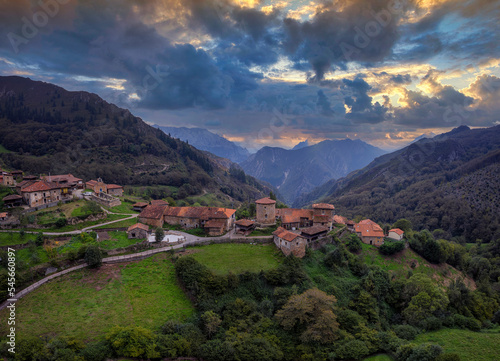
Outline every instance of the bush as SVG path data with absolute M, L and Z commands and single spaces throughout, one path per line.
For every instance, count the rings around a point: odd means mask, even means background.
M 402 339 L 410 341 L 416 338 L 416 337 L 419 333 L 419 329 L 410 325 L 398 325 L 393 328 L 393 329 L 397 336 Z
M 67 219 L 65 218 L 60 218 L 55 222 L 55 226 L 58 228 L 61 228 L 67 225 Z
M 355 234 L 351 234 L 349 237 L 348 242 L 347 240 L 346 245 L 349 251 L 353 253 L 357 253 L 357 252 L 361 251 L 362 247 L 362 242 L 360 238 Z
M 102 254 L 98 246 L 96 245 L 89 245 L 86 250 L 85 255 L 85 261 L 87 264 L 89 268 L 98 268 L 101 266 L 102 262 Z
M 379 252 L 384 255 L 392 255 L 401 251 L 405 248 L 405 241 L 385 241 L 383 245 L 379 247 Z
M 427 331 L 431 331 L 438 330 L 442 327 L 443 323 L 442 322 L 439 318 L 432 316 L 422 320 L 419 324 L 419 326 L 423 329 Z
M 160 357 L 159 353 L 156 349 L 156 343 L 157 336 L 150 330 L 140 327 L 136 327 L 130 326 L 126 327 L 114 326 L 106 336 L 106 339 L 116 355 L 122 357 L 156 358 Z
M 106 342 L 96 342 L 87 344 L 87 346 L 81 351 L 81 355 L 83 356 L 86 361 L 104 361 L 108 359 L 111 355 L 112 351 Z
M 358 340 L 352 340 L 343 344 L 336 348 L 336 356 L 341 359 L 352 359 L 357 360 L 361 359 L 369 354 L 370 352 L 364 341 Z
M 429 343 L 425 343 L 418 345 L 413 344 L 409 343 L 411 344 L 406 344 L 399 347 L 396 353 L 396 361 L 434 361 L 442 352 L 442 348 L 438 345 Z

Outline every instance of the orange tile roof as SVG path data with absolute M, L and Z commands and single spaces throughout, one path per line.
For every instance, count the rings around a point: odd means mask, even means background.
M 168 205 L 170 204 L 166 201 L 162 200 L 151 200 L 151 205 Z
M 383 231 L 378 224 L 374 223 L 375 222 L 369 223 L 364 223 L 364 224 L 360 222 L 360 223 L 356 224 L 355 227 L 355 231 L 356 233 L 360 233 L 361 236 L 370 237 L 384 237 L 384 235 Z
M 403 232 L 401 229 L 397 228 L 395 229 L 390 229 L 389 232 L 394 232 L 400 236 L 404 234 L 404 230 Z
M 145 225 L 141 223 L 137 223 L 131 226 L 127 229 L 127 232 L 129 232 L 133 230 L 138 228 L 147 231 L 149 230 L 149 226 Z
M 374 229 L 382 231 L 382 228 L 375 222 L 369 219 L 366 219 L 361 221 L 357 224 L 368 225 L 374 226 L 373 227 Z
M 304 234 L 311 236 L 320 233 L 329 231 L 328 230 L 328 228 L 324 226 L 318 225 L 316 225 L 314 226 L 301 229 L 301 233 Z
M 148 203 L 142 202 L 138 202 L 134 204 L 133 203 L 133 207 L 145 207 L 149 205 Z
M 160 219 L 162 218 L 164 214 L 167 207 L 159 205 L 148 205 L 139 215 L 139 217 L 143 218 Z
M 237 211 L 233 209 L 212 207 L 169 207 L 165 214 L 167 216 L 185 218 L 192 218 L 205 220 L 214 219 L 228 219 Z
M 42 181 L 37 181 L 33 183 L 22 188 L 21 187 L 21 192 L 29 193 L 34 192 L 44 191 L 61 188 L 58 184 L 44 181 L 40 180 Z
M 107 187 L 109 189 L 123 189 L 123 186 L 122 186 L 115 184 L 108 184 Z
M 255 203 L 260 204 L 266 204 L 268 205 L 277 203 L 275 202 L 277 201 L 270 199 L 272 198 L 266 197 L 264 198 L 262 198 L 255 201 Z
M 331 204 L 323 203 L 319 203 L 317 204 L 313 204 L 312 208 L 315 209 L 335 209 L 335 207 Z
M 335 223 L 342 224 L 347 224 L 347 218 L 343 217 L 339 215 L 334 215 L 333 220 Z
M 7 212 L 3 212 L 1 213 L 0 214 L 0 218 L 5 218 L 9 215 L 8 214 Z
M 90 180 L 85 183 L 88 185 L 93 186 L 97 184 L 98 182 L 94 180 Z
M 281 227 L 280 227 L 275 231 L 272 234 L 286 241 L 292 242 L 293 241 L 297 238 L 300 237 L 298 234 L 288 231 Z
M 77 183 L 80 181 L 82 181 L 82 179 L 76 177 L 71 174 L 64 174 L 62 175 L 56 175 L 44 176 L 43 179 L 46 180 L 54 182 L 60 182 Z
M 286 208 L 284 209 L 279 209 L 278 216 L 281 217 L 282 223 L 286 224 L 289 223 L 299 223 L 302 217 L 303 218 L 310 220 L 313 218 L 313 211 L 310 209 L 300 209 Z
M 255 222 L 247 219 L 243 219 L 235 222 L 235 224 L 240 226 L 247 227 L 251 226 L 255 224 Z

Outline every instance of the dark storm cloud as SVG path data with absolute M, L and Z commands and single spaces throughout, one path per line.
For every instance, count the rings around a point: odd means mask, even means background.
M 331 104 L 326 95 L 325 95 L 323 90 L 318 90 L 317 94 L 318 96 L 317 102 L 317 106 L 319 109 L 321 114 L 327 116 L 331 116 L 335 113 L 334 112 L 331 107 Z
M 285 19 L 284 23 L 285 35 L 284 49 L 291 59 L 300 64 L 304 60 L 308 61 L 315 74 L 315 80 L 323 80 L 325 73 L 335 68 L 345 69 L 348 62 L 353 61 L 368 64 L 382 61 L 391 54 L 392 48 L 398 39 L 397 24 L 402 12 L 402 4 L 396 1 L 386 0 L 367 1 L 363 0 L 357 0 L 343 4 L 346 6 L 339 11 L 334 2 L 325 6 L 317 13 L 311 21 L 302 22 L 292 19 Z
M 388 107 L 380 104 L 379 102 L 372 104 L 373 98 L 367 94 L 372 88 L 365 80 L 357 76 L 354 80 L 345 79 L 343 80 L 344 86 L 342 87 L 352 93 L 344 98 L 344 102 L 352 111 L 346 114 L 346 118 L 351 120 L 355 123 L 379 123 L 385 120 Z M 388 99 L 384 100 L 388 103 Z

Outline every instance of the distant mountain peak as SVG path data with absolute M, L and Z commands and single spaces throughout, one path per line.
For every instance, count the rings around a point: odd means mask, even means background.
M 247 159 L 250 154 L 248 150 L 230 141 L 223 136 L 213 133 L 206 129 L 197 127 L 193 128 L 181 127 L 167 127 L 156 125 L 154 127 L 158 128 L 163 131 L 163 132 L 188 143 L 198 149 L 203 151 L 207 151 L 219 157 L 227 158 L 236 163 L 239 163 Z
M 309 140 L 307 139 L 304 141 L 300 142 L 292 148 L 292 150 L 296 150 L 304 148 L 310 146 Z

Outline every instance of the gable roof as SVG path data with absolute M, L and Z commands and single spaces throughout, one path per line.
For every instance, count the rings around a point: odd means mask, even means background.
M 242 219 L 237 221 L 236 220 L 235 224 L 240 226 L 247 227 L 251 226 L 255 224 L 255 222 L 247 219 Z
M 33 192 L 46 191 L 54 189 L 57 189 L 62 188 L 56 183 L 48 182 L 41 180 L 40 180 L 21 188 L 21 192 L 29 193 Z
M 138 202 L 134 204 L 133 203 L 133 207 L 139 207 L 143 208 L 149 205 L 148 203 L 144 202 Z
M 348 221 L 347 218 L 343 217 L 339 215 L 334 215 L 333 220 L 335 223 L 342 224 L 347 224 Z
M 355 231 L 356 233 L 360 233 L 361 236 L 370 237 L 384 237 L 384 233 L 381 227 L 376 223 L 368 219 L 362 221 L 355 225 Z
M 314 225 L 314 226 L 301 229 L 301 233 L 304 234 L 305 234 L 310 236 L 329 231 L 328 230 L 328 228 L 324 226 L 318 225 Z
M 149 230 L 149 226 L 145 225 L 141 223 L 137 223 L 131 226 L 127 229 L 127 232 L 129 232 L 133 230 L 138 228 L 143 230 L 147 231 Z
M 319 203 L 317 204 L 313 204 L 312 208 L 315 209 L 328 209 L 332 210 L 336 208 L 331 204 L 323 203 Z
M 0 218 L 5 218 L 9 215 L 8 214 L 7 212 L 3 212 L 1 213 L 0 214 Z
M 266 197 L 264 198 L 262 198 L 255 201 L 256 204 L 260 204 L 269 205 L 277 203 L 275 202 L 277 201 L 270 199 L 272 198 Z
M 160 219 L 164 216 L 165 211 L 167 207 L 162 205 L 147 205 L 149 206 L 145 207 L 139 215 L 139 217 L 143 218 Z
M 400 236 L 404 234 L 404 231 L 400 230 L 402 229 L 396 228 L 395 229 L 391 229 L 390 228 L 389 233 L 392 232 L 394 232 Z
M 280 227 L 275 231 L 272 234 L 286 241 L 292 242 L 293 241 L 297 238 L 300 237 L 298 234 L 288 231 L 281 227 Z
M 151 200 L 151 205 L 167 205 L 168 207 L 169 203 L 166 201 L 162 200 Z
M 303 218 L 310 220 L 313 218 L 313 210 L 309 209 L 301 209 L 285 208 L 283 209 L 278 209 L 277 213 L 278 217 L 281 217 L 282 223 L 286 224 L 291 223 L 299 223 L 302 217 Z
M 22 199 L 22 196 L 18 195 L 13 194 L 15 195 L 10 195 L 3 198 L 3 202 L 4 201 L 19 200 Z
M 185 218 L 192 218 L 204 220 L 215 219 L 228 219 L 237 211 L 233 209 L 212 207 L 169 207 L 165 213 L 166 216 Z
M 43 178 L 44 180 L 54 182 L 75 184 L 83 180 L 81 179 L 76 177 L 71 174 L 65 174 L 61 175 L 56 175 L 44 176 Z
M 123 189 L 123 186 L 122 186 L 115 184 L 108 184 L 107 187 L 109 189 Z

